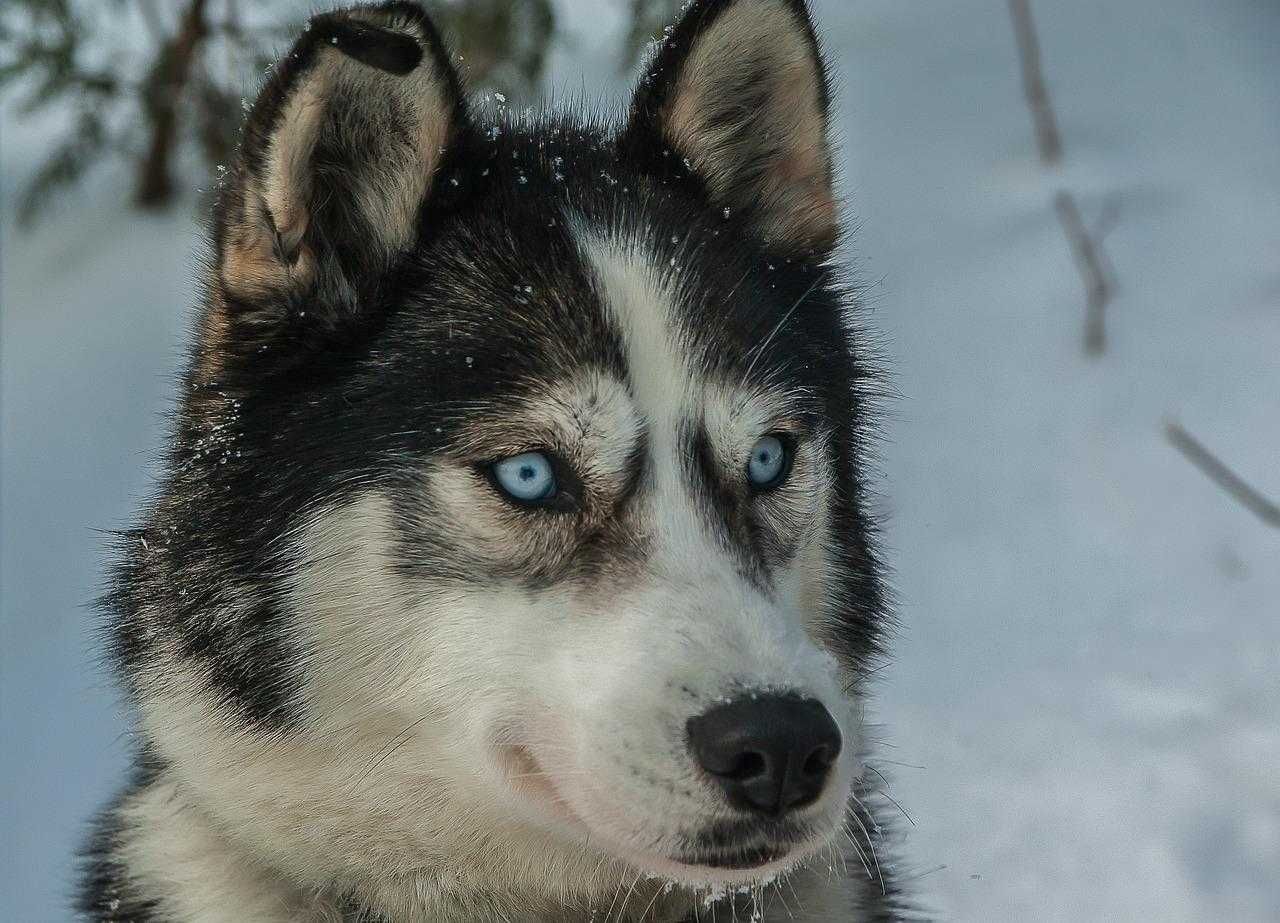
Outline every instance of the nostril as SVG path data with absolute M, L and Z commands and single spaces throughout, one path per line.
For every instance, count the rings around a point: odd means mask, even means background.
M 822 745 L 809 754 L 802 766 L 802 772 L 808 776 L 823 776 L 828 772 L 838 757 L 839 749 L 828 745 Z
M 728 771 L 713 773 L 728 779 L 739 781 L 745 781 L 767 773 L 767 761 L 761 753 L 749 751 L 740 754 L 731 766 Z

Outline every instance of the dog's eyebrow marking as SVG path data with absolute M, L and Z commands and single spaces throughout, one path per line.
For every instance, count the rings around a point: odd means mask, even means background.
M 704 517 L 713 531 L 728 550 L 732 545 L 733 520 L 735 504 L 733 495 L 726 487 L 711 439 L 704 422 L 700 420 L 688 420 L 681 426 L 680 439 L 685 448 L 683 459 L 687 477 L 696 485 L 695 496 L 704 510 Z

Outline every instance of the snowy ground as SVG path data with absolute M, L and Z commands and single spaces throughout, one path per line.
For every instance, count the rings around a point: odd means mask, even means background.
M 946 920 L 1270 920 L 1280 913 L 1280 536 L 1233 503 L 1164 443 L 1161 422 L 1178 418 L 1260 488 L 1280 499 L 1280 8 L 1269 0 L 1085 0 L 1036 3 L 1045 58 L 1067 150 L 1063 168 L 1048 173 L 1037 164 L 1004 3 L 825 0 L 814 2 L 838 76 L 845 187 L 859 231 L 850 251 L 872 288 L 872 316 L 901 397 L 887 407 L 880 482 L 904 630 L 879 697 L 894 795 L 912 816 L 900 866 L 925 905 Z M 189 221 L 122 214 L 114 183 L 93 188 L 34 235 L 15 233 L 6 205 L 2 259 L 3 386 L 0 686 L 1 902 L 6 920 L 63 920 L 68 854 L 89 811 L 119 780 L 125 750 L 109 687 L 95 669 L 86 610 L 98 577 L 98 529 L 121 525 L 143 488 L 183 330 L 194 236 Z M 1074 190 L 1089 221 L 1116 195 L 1121 215 L 1106 244 L 1122 288 L 1110 312 L 1108 354 L 1090 361 L 1080 350 L 1083 292 L 1050 203 L 1057 188 Z M 571 93 L 617 82 L 609 45 L 598 38 L 617 21 L 594 13 L 558 56 L 552 84 Z M 6 190 L 29 171 L 39 140 L 4 115 L 0 175 Z

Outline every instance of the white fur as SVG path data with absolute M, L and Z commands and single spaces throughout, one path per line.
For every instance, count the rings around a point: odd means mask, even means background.
M 195 806 L 179 784 L 167 780 L 143 789 L 121 807 L 126 834 L 114 849 L 114 858 L 130 870 L 129 888 L 159 900 L 168 914 L 187 923 L 241 923 L 250 919 L 262 923 L 284 923 L 303 920 L 319 923 L 339 923 L 339 916 L 320 901 L 234 847 L 235 839 L 216 827 L 210 818 Z

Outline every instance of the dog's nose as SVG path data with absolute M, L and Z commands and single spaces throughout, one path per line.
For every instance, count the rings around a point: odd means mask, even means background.
M 690 749 L 700 766 L 713 777 L 735 807 L 776 817 L 811 803 L 819 796 L 842 747 L 841 734 L 831 714 L 819 701 L 791 696 L 765 695 L 737 699 L 689 720 L 687 726 Z

